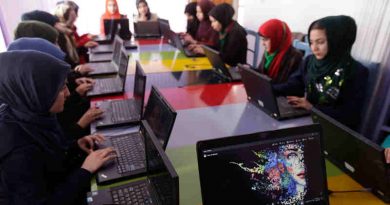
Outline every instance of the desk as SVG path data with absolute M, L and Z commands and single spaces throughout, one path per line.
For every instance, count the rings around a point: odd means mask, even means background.
M 253 105 L 247 102 L 246 98 L 246 94 L 241 83 L 207 84 L 190 85 L 188 84 L 180 86 L 176 83 L 160 83 L 151 76 L 155 75 L 162 78 L 180 73 L 167 69 L 165 71 L 153 72 L 151 69 L 147 76 L 147 89 L 149 93 L 151 84 L 155 84 L 171 104 L 177 111 L 178 115 L 166 151 L 179 175 L 180 193 L 180 203 L 186 205 L 196 205 L 201 204 L 201 199 L 199 179 L 195 145 L 197 141 L 202 140 L 263 131 L 297 126 L 311 124 L 310 116 L 282 121 L 278 121 L 270 117 Z M 346 190 L 361 189 L 360 185 L 344 174 L 333 165 L 328 162 L 326 164 L 329 189 L 333 191 L 340 190 Z M 331 204 L 384 204 L 371 193 L 347 193 L 341 194 L 337 193 L 329 197 Z M 133 76 L 129 74 L 126 89 L 126 93 L 115 98 L 126 98 L 132 95 Z M 138 127 L 123 127 L 125 128 L 106 130 L 105 133 L 124 132 L 138 129 Z M 96 186 L 94 179 L 92 182 L 92 190 L 107 188 L 111 186 Z M 159 57 L 172 55 L 172 51 L 165 51 L 170 53 L 162 53 Z M 115 185 L 123 184 L 134 180 L 130 180 L 114 184 Z M 201 70 L 199 71 L 189 71 L 198 73 L 207 72 L 207 70 Z M 159 44 L 154 47 L 157 50 L 163 47 Z M 153 45 L 148 43 L 148 49 L 152 49 Z M 158 52 L 150 50 L 146 52 L 156 53 Z M 142 52 L 138 57 L 143 58 Z M 98 98 L 97 100 L 108 99 L 106 98 Z

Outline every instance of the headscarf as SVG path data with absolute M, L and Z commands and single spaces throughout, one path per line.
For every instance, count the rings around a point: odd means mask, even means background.
M 258 32 L 259 35 L 270 39 L 271 45 L 270 52 L 265 52 L 265 60 L 266 58 L 265 66 L 265 70 L 268 70 L 268 75 L 273 79 L 277 79 L 278 77 L 280 67 L 284 57 L 287 52 L 291 46 L 292 42 L 292 35 L 288 25 L 284 22 L 278 19 L 270 19 L 260 26 Z
M 39 38 L 20 38 L 11 43 L 7 49 L 7 51 L 26 50 L 33 50 L 42 52 L 52 56 L 60 60 L 64 61 L 65 57 L 65 53 L 61 51 L 58 47 L 46 40 Z
M 208 0 L 200 0 L 197 5 L 201 8 L 204 17 L 202 21 L 200 21 L 198 29 L 196 35 L 196 40 L 197 40 L 204 44 L 211 46 L 215 46 L 216 42 L 218 39 L 218 33 L 211 27 L 211 23 L 209 19 L 208 14 L 209 13 L 211 9 L 215 7 L 214 3 Z
M 69 65 L 62 61 L 55 58 L 48 54 L 37 51 L 26 50 L 24 51 L 9 51 L 0 54 L 0 62 L 2 75 L 0 75 L 0 125 L 1 139 L 3 143 L 0 143 L 0 158 L 5 156 L 18 146 L 19 140 L 14 138 L 21 137 L 14 134 L 17 130 L 7 129 L 9 127 L 4 123 L 17 125 L 22 131 L 26 133 L 28 138 L 34 142 L 44 150 L 52 154 L 63 153 L 66 147 L 66 140 L 57 121 L 55 114 L 51 114 L 49 111 L 56 99 L 65 82 L 66 77 L 70 70 Z
M 23 21 L 34 20 L 46 23 L 54 27 L 57 22 L 59 22 L 59 19 L 55 16 L 47 12 L 38 10 L 33 10 L 35 11 L 28 12 L 23 14 L 21 18 L 22 20 Z
M 64 32 L 64 37 L 66 42 L 64 47 L 61 48 L 67 53 L 67 54 L 69 58 L 74 64 L 78 64 L 79 62 L 79 56 L 77 50 L 76 51 L 77 46 L 73 34 L 65 33 Z M 59 19 L 61 23 L 66 23 L 67 19 L 66 15 L 72 7 L 67 4 L 61 4 L 57 5 L 54 13 Z M 73 28 L 68 28 L 71 29 Z
M 191 35 L 194 38 L 198 29 L 199 23 L 199 21 L 196 16 L 196 8 L 197 4 L 196 2 L 192 2 L 186 5 L 184 13 L 188 13 L 189 15 L 193 16 L 193 19 L 187 21 L 187 33 Z
M 144 3 L 148 8 L 148 11 L 146 15 L 148 21 L 149 20 L 150 20 L 152 15 L 149 8 L 148 4 L 146 0 L 137 0 L 136 2 L 136 6 L 137 10 L 140 3 Z
M 20 22 L 15 30 L 15 40 L 24 37 L 32 37 L 41 38 L 49 41 L 54 44 L 57 43 L 58 38 L 59 34 L 57 30 L 53 27 L 45 23 L 37 21 L 24 21 Z
M 213 17 L 221 24 L 222 28 L 220 32 L 219 33 L 219 45 L 221 49 L 224 48 L 226 34 L 227 35 L 233 27 L 233 16 L 235 11 L 231 5 L 227 3 L 223 3 L 214 7 L 208 14 L 208 15 Z
M 100 32 L 101 34 L 105 34 L 104 27 L 104 20 L 107 19 L 121 19 L 122 17 L 122 15 L 120 14 L 118 5 L 116 0 L 106 0 L 105 9 L 105 13 L 101 16 L 100 25 Z M 108 3 L 109 1 L 113 1 L 116 6 L 117 9 L 115 13 L 113 14 L 111 14 L 108 10 Z
M 328 54 L 321 60 L 317 60 L 314 56 L 310 56 L 307 67 L 308 79 L 307 96 L 310 102 L 317 104 L 331 103 L 337 100 L 339 92 L 345 81 L 351 74 L 357 64 L 350 54 L 353 44 L 356 38 L 357 28 L 356 24 L 353 18 L 341 15 L 339 16 L 329 16 L 315 21 L 310 25 L 308 33 L 310 40 L 310 31 L 318 27 L 325 29 L 328 46 Z

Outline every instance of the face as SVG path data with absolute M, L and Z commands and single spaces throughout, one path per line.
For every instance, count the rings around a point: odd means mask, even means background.
M 197 17 L 199 21 L 203 21 L 204 17 L 204 16 L 200 7 L 201 6 L 197 6 L 196 9 L 196 17 Z
M 210 18 L 212 28 L 216 31 L 219 32 L 222 30 L 222 26 L 219 21 L 217 21 L 214 17 L 210 16 L 209 15 L 209 20 Z
M 261 41 L 263 46 L 264 46 L 265 52 L 266 50 L 269 54 L 271 50 L 271 39 L 266 37 L 261 37 Z
M 71 9 L 69 13 L 69 17 L 67 23 L 69 25 L 73 25 L 75 22 L 77 18 L 77 12 L 76 14 L 75 10 Z
M 107 7 L 108 11 L 110 14 L 114 14 L 117 10 L 117 7 L 114 1 L 108 1 Z
M 283 151 L 283 155 L 286 168 L 288 172 L 297 183 L 301 185 L 306 185 L 305 174 L 304 158 L 303 154 L 302 145 L 296 144 L 288 144 Z
M 138 4 L 138 8 L 137 8 L 140 15 L 143 16 L 145 16 L 148 12 L 149 10 L 148 6 L 144 3 L 142 2 Z
M 313 53 L 317 60 L 321 60 L 325 58 L 328 52 L 328 44 L 326 35 L 326 31 L 322 29 L 314 29 L 310 31 L 310 47 Z
M 70 93 L 65 83 L 64 85 L 58 94 L 51 108 L 50 109 L 50 113 L 58 113 L 62 112 L 64 108 L 64 104 L 66 99 L 70 94 Z
M 187 17 L 187 21 L 192 21 L 194 18 L 195 17 L 189 14 L 190 13 L 185 13 L 186 17 Z

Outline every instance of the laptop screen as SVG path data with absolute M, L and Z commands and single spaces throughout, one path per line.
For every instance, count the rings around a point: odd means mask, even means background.
M 152 129 L 154 133 L 164 149 L 166 148 L 176 117 L 177 113 L 175 111 L 165 99 L 159 91 L 153 86 L 152 87 L 149 98 L 145 109 L 144 118 L 148 123 Z
M 161 32 L 161 33 L 165 38 L 169 38 L 170 30 L 170 28 L 169 21 L 165 19 L 158 19 L 159 24 Z
M 114 42 L 113 45 L 114 45 L 113 52 L 113 61 L 116 66 L 119 66 L 120 62 L 120 56 L 121 48 L 123 44 L 123 40 L 118 36 L 115 36 Z
M 317 129 L 307 129 L 303 133 L 295 128 L 277 131 L 267 132 L 215 140 L 208 146 L 208 141 L 198 142 L 198 158 L 203 204 L 265 204 L 269 205 L 278 204 L 327 204 L 326 189 L 325 167 L 321 152 L 320 132 L 317 124 Z
M 138 108 L 142 110 L 143 108 L 145 92 L 146 82 L 146 75 L 143 70 L 141 65 L 140 65 L 139 61 L 136 61 L 136 67 L 134 83 L 134 87 L 133 94 L 134 92 L 134 97 L 137 101 L 137 103 L 139 102 L 140 107 Z
M 131 38 L 131 33 L 129 29 L 129 20 L 126 18 L 123 18 L 119 19 L 104 19 L 104 31 L 106 36 L 112 39 L 113 39 L 116 34 L 118 34 L 122 39 L 126 40 L 130 40 Z
M 320 123 L 323 128 L 324 138 L 324 148 L 325 156 L 334 164 L 357 181 L 364 187 L 368 188 L 372 188 L 374 193 L 378 195 L 383 200 L 390 201 L 390 174 L 388 166 L 385 162 L 383 148 L 382 148 L 363 136 L 350 129 L 328 116 L 317 110 L 313 109 L 312 116 L 314 122 Z
M 226 77 L 230 77 L 230 74 L 225 65 L 219 54 L 219 52 L 207 46 L 202 45 L 202 47 L 204 50 L 206 56 L 217 73 Z
M 134 25 L 134 30 L 136 35 L 139 36 L 146 36 L 144 37 L 151 36 L 160 36 L 160 33 L 159 22 L 155 21 L 146 21 L 144 22 L 135 22 Z
M 120 61 L 118 73 L 120 78 L 121 78 L 124 85 L 122 86 L 125 86 L 125 84 L 127 73 L 129 58 L 129 56 L 124 48 L 123 47 L 121 48 Z
M 153 134 L 150 134 L 151 131 L 149 126 L 143 120 L 143 125 L 145 128 L 144 134 L 145 140 L 146 166 L 147 166 L 148 178 L 159 200 L 159 204 L 166 205 L 171 205 L 178 204 L 178 177 L 172 165 L 161 146 L 161 145 Z

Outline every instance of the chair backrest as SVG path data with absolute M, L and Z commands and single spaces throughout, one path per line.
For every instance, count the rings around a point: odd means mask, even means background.
M 247 36 L 248 45 L 247 52 L 247 63 L 253 67 L 257 67 L 257 66 L 259 62 L 260 50 L 260 37 L 257 32 L 254 31 L 249 29 L 245 29 L 248 35 Z
M 310 46 L 308 42 L 303 42 L 297 39 L 294 39 L 292 44 L 294 48 L 295 48 L 303 52 L 304 54 L 303 58 L 304 58 L 309 55 L 313 53 L 312 52 L 310 48 Z

